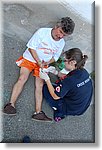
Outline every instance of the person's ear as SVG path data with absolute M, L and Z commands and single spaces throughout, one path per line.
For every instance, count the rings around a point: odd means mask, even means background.
M 76 60 L 73 60 L 73 64 L 75 65 L 77 63 Z
M 72 66 L 76 64 L 77 63 L 74 59 L 72 62 L 71 60 L 71 64 Z

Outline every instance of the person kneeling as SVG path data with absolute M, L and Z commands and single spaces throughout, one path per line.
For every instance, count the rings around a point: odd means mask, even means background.
M 70 71 L 69 72 L 64 79 L 59 80 L 59 82 L 52 84 L 49 77 L 47 73 L 46 73 L 42 70 L 40 70 L 40 78 L 44 79 L 46 83 L 43 87 L 43 93 L 44 97 L 54 111 L 54 120 L 58 122 L 59 121 L 64 118 L 68 115 L 82 115 L 87 109 L 90 105 L 93 91 L 92 81 L 90 76 L 86 69 L 84 69 L 84 66 L 87 59 L 88 58 L 87 55 L 83 55 L 83 54 L 80 49 L 76 48 L 73 48 L 65 52 L 65 58 L 64 62 L 65 64 L 66 70 Z

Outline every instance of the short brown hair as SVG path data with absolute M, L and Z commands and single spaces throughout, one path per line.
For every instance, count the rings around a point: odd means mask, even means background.
M 62 18 L 58 21 L 56 26 L 59 27 L 61 27 L 63 31 L 67 34 L 72 34 L 74 30 L 75 24 L 73 20 L 69 17 L 64 17 Z

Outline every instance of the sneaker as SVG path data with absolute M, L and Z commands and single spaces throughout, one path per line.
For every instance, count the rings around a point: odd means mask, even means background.
M 56 122 L 60 122 L 61 120 L 65 118 L 65 116 L 61 113 L 58 112 L 58 110 L 54 110 L 54 119 Z
M 16 113 L 16 109 L 10 104 L 12 103 L 9 103 L 5 105 L 3 112 L 6 114 L 11 115 L 15 115 Z
M 56 117 L 54 118 L 55 122 L 59 122 L 66 117 Z
M 39 112 L 41 113 L 33 114 L 32 119 L 37 121 L 41 121 L 50 122 L 53 120 L 51 118 L 47 117 L 43 111 Z
M 53 119 L 57 122 L 58 122 L 62 120 L 61 117 L 56 117 Z

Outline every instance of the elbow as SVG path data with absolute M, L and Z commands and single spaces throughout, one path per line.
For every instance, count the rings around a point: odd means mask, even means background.
M 34 49 L 28 48 L 28 49 L 31 53 L 33 51 L 34 53 Z
M 28 48 L 29 52 L 31 52 L 31 50 L 32 49 Z
M 28 48 L 28 51 L 32 54 L 31 50 L 32 49 Z
M 54 93 L 53 92 L 52 96 L 54 100 L 57 100 L 61 98 L 59 97 Z

